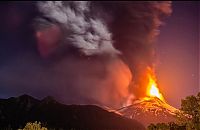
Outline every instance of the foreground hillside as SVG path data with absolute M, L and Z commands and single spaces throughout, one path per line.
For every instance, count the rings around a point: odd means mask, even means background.
M 6 99 L 0 99 L 0 128 L 4 128 L 9 126 L 15 129 L 22 127 L 28 122 L 39 121 L 47 125 L 47 127 L 54 128 L 72 129 L 71 128 L 82 130 L 97 130 L 95 129 L 102 130 L 144 130 L 144 127 L 140 123 L 135 120 L 124 117 L 120 115 L 106 110 L 94 105 L 66 105 L 59 103 L 50 97 L 44 98 L 43 100 L 39 100 L 27 95 L 23 95 L 18 97 L 13 97 Z

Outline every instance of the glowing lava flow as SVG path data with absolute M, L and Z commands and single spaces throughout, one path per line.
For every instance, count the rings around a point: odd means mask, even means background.
M 156 97 L 163 101 L 165 101 L 164 97 L 162 95 L 159 90 L 157 86 L 156 81 L 154 77 L 151 72 L 151 70 L 149 74 L 148 72 L 148 79 L 149 79 L 148 83 L 147 92 L 146 91 L 147 96 L 154 97 Z

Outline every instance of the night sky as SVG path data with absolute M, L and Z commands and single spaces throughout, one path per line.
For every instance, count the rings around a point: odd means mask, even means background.
M 164 22 L 166 24 L 160 28 L 160 34 L 158 37 L 156 45 L 156 71 L 159 87 L 167 101 L 170 104 L 176 107 L 180 107 L 180 100 L 189 95 L 196 94 L 199 90 L 199 23 L 200 11 L 198 2 L 172 2 L 172 9 L 173 11 L 170 17 L 167 17 Z M 17 3 L 5 3 L 0 5 L 1 10 L 0 15 L 1 19 L 0 24 L 0 63 L 0 98 L 6 98 L 12 96 L 17 96 L 29 91 L 26 85 L 30 84 L 30 87 L 38 84 L 25 82 L 20 88 L 24 88 L 25 91 L 19 90 L 17 85 L 21 82 L 17 82 L 11 78 L 15 78 L 22 80 L 26 78 L 26 72 L 22 71 L 20 75 L 17 76 L 12 74 L 12 71 L 17 71 L 19 66 L 19 71 L 29 69 L 38 70 L 42 70 L 39 64 L 48 64 L 48 61 L 44 63 L 42 62 L 35 64 L 41 57 L 37 55 L 38 51 L 35 42 L 35 32 L 30 26 L 32 19 L 38 13 L 32 3 L 25 3 L 21 4 Z M 36 88 L 33 93 L 37 93 L 39 98 L 43 96 L 43 92 L 37 92 Z M 2 78 L 10 75 L 14 76 L 6 81 L 3 81 L 8 78 Z M 43 77 L 38 77 L 35 74 L 33 79 L 39 80 Z M 33 59 L 24 63 L 24 59 L 32 58 Z M 46 78 L 41 82 L 46 82 L 47 78 L 51 80 L 51 76 Z M 102 68 L 98 69 L 98 64 L 96 70 L 101 72 Z M 65 72 L 55 73 L 60 74 L 67 75 Z M 80 66 L 80 62 L 71 60 L 76 63 Z M 72 65 L 67 63 L 67 66 L 71 67 Z M 83 63 L 83 67 L 88 65 Z M 103 74 L 99 72 L 98 74 L 102 76 Z M 8 85 L 7 82 L 13 82 Z M 51 94 L 51 90 L 50 92 L 45 95 Z M 53 36 L 49 35 L 49 39 Z M 84 69 L 80 71 L 84 73 Z M 35 73 L 30 73 L 30 76 Z M 63 82 L 65 80 L 59 79 Z M 65 63 L 61 64 L 65 66 Z M 50 71 L 49 74 L 53 74 Z M 32 94 L 31 92 L 26 94 Z M 55 69 L 59 69 L 59 67 Z
M 158 57 L 157 72 L 157 76 L 160 88 L 167 100 L 170 104 L 176 107 L 180 107 L 180 100 L 185 97 L 189 95 L 193 95 L 199 93 L 199 21 L 199 6 L 198 2 L 173 2 L 172 6 L 173 12 L 171 16 L 164 22 L 166 23 L 164 27 L 161 27 L 161 32 L 157 42 L 157 53 Z

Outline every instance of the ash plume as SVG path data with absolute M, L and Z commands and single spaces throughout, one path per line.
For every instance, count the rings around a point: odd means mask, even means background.
M 48 20 L 44 18 L 40 18 L 36 19 L 36 23 L 39 23 L 37 27 L 40 29 L 43 29 L 53 24 L 57 25 L 61 29 L 64 36 L 63 37 L 63 45 L 61 45 L 64 49 L 67 45 L 64 44 L 70 44 L 80 50 L 80 52 L 84 53 L 85 55 L 106 54 L 106 53 L 111 54 L 115 54 L 120 53 L 113 46 L 112 35 L 108 30 L 106 23 L 100 18 L 96 18 L 96 14 L 92 15 L 91 13 L 90 6 L 90 2 L 83 1 L 71 2 L 64 2 L 60 1 L 52 2 L 54 1 L 49 1 L 47 2 L 38 2 L 38 6 L 39 10 L 43 15 L 45 17 L 49 19 L 49 22 Z
M 112 9 L 105 3 L 107 10 L 114 10 L 111 13 L 113 17 L 113 21 L 111 25 L 111 31 L 113 32 L 113 36 L 114 44 L 115 48 L 119 50 L 122 54 L 120 57 L 129 67 L 132 73 L 133 79 L 129 87 L 130 91 L 134 93 L 135 96 L 145 96 L 146 87 L 148 82 L 147 74 L 148 67 L 154 69 L 154 65 L 155 55 L 154 45 L 156 37 L 159 33 L 159 26 L 162 25 L 162 19 L 169 15 L 171 12 L 171 2 L 133 2 L 131 5 L 129 2 L 119 3 L 114 4 L 113 9 Z
M 171 2 L 109 2 L 61 1 L 43 1 L 35 3 L 38 13 L 32 23 L 35 31 L 36 47 L 37 52 L 33 54 L 31 51 L 25 51 L 17 55 L 15 59 L 9 62 L 11 69 L 8 64 L 1 67 L 0 71 L 6 75 L 0 75 L 0 83 L 11 87 L 14 83 L 24 87 L 14 88 L 19 93 L 24 92 L 42 96 L 50 95 L 54 96 L 61 101 L 65 103 L 81 103 L 86 104 L 91 103 L 95 103 L 112 107 L 117 108 L 121 107 L 130 97 L 139 97 L 145 95 L 146 79 L 145 72 L 148 67 L 153 67 L 155 57 L 154 50 L 154 44 L 156 37 L 159 33 L 158 27 L 162 24 L 162 19 L 171 13 Z M 17 76 L 18 72 L 27 75 L 22 77 Z

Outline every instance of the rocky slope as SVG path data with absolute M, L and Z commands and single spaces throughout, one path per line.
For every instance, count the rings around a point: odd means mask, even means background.
M 170 122 L 175 120 L 175 116 L 176 112 L 180 112 L 179 110 L 171 106 L 165 102 L 155 97 L 145 97 L 145 98 L 134 100 L 132 105 L 124 107 L 118 110 L 118 112 L 122 114 L 122 115 L 131 119 L 135 119 L 143 124 L 143 125 L 147 126 L 151 123 L 168 122 Z

